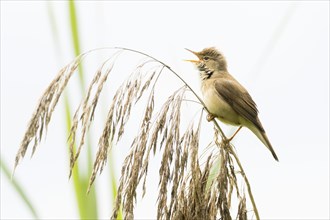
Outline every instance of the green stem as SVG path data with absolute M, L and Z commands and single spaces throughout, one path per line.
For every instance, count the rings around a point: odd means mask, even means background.
M 76 196 L 78 204 L 80 214 L 80 218 L 97 219 L 97 204 L 96 191 L 94 190 L 87 196 L 85 192 L 88 186 L 89 180 L 88 176 L 81 173 L 81 169 L 78 173 L 78 165 L 76 162 L 76 172 L 77 178 L 74 178 L 74 184 L 76 192 Z M 69 11 L 72 36 L 72 41 L 73 45 L 74 53 L 77 57 L 80 53 L 80 43 L 79 38 L 78 23 L 75 4 L 74 0 L 70 0 L 68 3 Z M 92 153 L 90 137 L 87 133 L 87 173 L 91 173 L 92 167 Z M 79 82 L 81 93 L 84 97 L 85 91 L 85 84 L 83 70 L 82 65 L 79 65 L 78 68 Z M 70 132 L 71 126 L 67 130 L 68 134 Z M 75 175 L 75 168 L 73 171 L 73 175 Z
M 34 219 L 39 219 L 38 215 L 34 206 L 26 194 L 22 187 L 16 180 L 11 178 L 11 174 L 7 166 L 4 162 L 2 158 L 0 158 L 0 164 L 2 172 L 4 173 L 6 177 L 11 183 L 14 188 L 30 211 Z
M 71 0 L 67 3 L 69 3 L 69 11 L 71 27 L 72 36 L 72 40 L 74 52 L 75 56 L 77 56 L 81 53 L 80 50 L 80 45 L 78 27 L 77 17 L 76 13 L 75 4 L 73 0 Z M 82 91 L 84 91 L 85 85 L 83 74 L 82 66 L 80 65 L 79 64 L 78 71 L 81 88 Z

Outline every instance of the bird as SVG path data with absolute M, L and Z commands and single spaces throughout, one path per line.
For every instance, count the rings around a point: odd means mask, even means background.
M 202 99 L 209 113 L 206 120 L 210 121 L 216 118 L 225 123 L 239 127 L 232 137 L 226 140 L 231 141 L 238 132 L 243 126 L 252 131 L 258 138 L 269 150 L 276 161 L 280 161 L 279 160 L 269 140 L 258 116 L 258 110 L 256 104 L 248 92 L 227 70 L 227 61 L 221 52 L 214 47 L 206 48 L 199 52 L 196 52 L 186 48 L 185 49 L 197 56 L 198 60 L 185 60 L 193 63 L 200 73 L 201 85 Z

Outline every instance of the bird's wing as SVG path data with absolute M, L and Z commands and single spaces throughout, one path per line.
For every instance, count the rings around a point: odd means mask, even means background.
M 216 90 L 218 95 L 222 97 L 238 114 L 242 116 L 246 119 L 250 121 L 262 131 L 264 131 L 264 130 L 258 118 L 258 112 L 256 104 L 245 88 L 236 81 L 232 79 L 229 80 L 225 79 L 219 79 L 214 82 Z

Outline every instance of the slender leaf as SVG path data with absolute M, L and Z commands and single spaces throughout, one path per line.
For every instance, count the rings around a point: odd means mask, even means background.
M 15 179 L 11 179 L 11 173 L 8 168 L 8 167 L 5 163 L 2 158 L 0 158 L 0 162 L 1 170 L 4 174 L 4 175 L 9 181 L 14 188 L 17 193 L 18 193 L 20 197 L 23 201 L 31 213 L 34 219 L 39 219 L 37 212 L 34 206 L 31 201 L 27 195 L 25 191 L 19 183 Z
M 93 189 L 90 194 L 86 195 L 86 190 L 89 183 L 89 179 L 88 175 L 84 175 L 84 176 L 74 169 L 73 171 L 73 175 L 79 175 L 79 178 L 74 176 L 74 185 L 76 189 L 76 196 L 79 208 L 80 216 L 82 218 L 93 219 L 97 219 L 97 202 L 96 193 Z M 72 40 L 75 56 L 77 56 L 81 53 L 80 48 L 78 25 L 75 2 L 71 0 L 68 3 L 72 36 Z M 89 134 L 87 137 L 87 162 L 88 172 L 86 173 L 91 173 L 92 167 L 92 153 Z M 85 92 L 85 87 L 83 69 L 81 65 L 78 68 L 79 77 L 81 92 L 83 96 Z M 69 121 L 68 119 L 66 124 L 71 123 L 71 116 Z M 70 127 L 67 131 L 69 135 L 71 126 L 70 125 Z M 77 170 L 77 163 L 76 168 Z

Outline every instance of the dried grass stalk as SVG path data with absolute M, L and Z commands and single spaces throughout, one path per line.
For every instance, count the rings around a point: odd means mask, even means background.
M 94 116 L 95 109 L 97 105 L 100 94 L 105 83 L 113 67 L 115 59 L 118 56 L 113 56 L 105 61 L 97 71 L 92 81 L 89 86 L 86 96 L 82 102 L 77 109 L 74 115 L 72 125 L 70 132 L 69 139 L 71 136 L 70 151 L 70 172 L 69 177 L 71 177 L 72 172 L 74 165 L 76 161 L 79 156 L 81 149 L 85 142 L 85 137 L 86 133 L 89 129 L 89 128 Z M 81 136 L 77 151 L 75 154 L 73 151 L 76 139 L 76 132 L 80 121 L 82 129 L 81 132 Z M 89 103 L 90 98 L 92 94 L 92 90 L 95 86 L 97 84 L 97 89 L 95 93 L 91 103 Z M 103 72 L 105 67 L 106 69 L 104 73 Z M 82 111 L 79 116 L 78 116 L 80 111 Z
M 15 159 L 14 171 L 22 158 L 25 156 L 26 151 L 32 140 L 34 140 L 33 148 L 31 156 L 32 157 L 43 136 L 43 133 L 46 131 L 54 110 L 63 91 L 72 75 L 85 55 L 86 54 L 82 54 L 75 59 L 59 71 L 57 75 L 47 88 L 41 97 L 37 105 L 37 107 L 30 120 L 26 131 Z
M 238 211 L 236 219 L 241 220 L 246 220 L 248 219 L 247 216 L 246 204 L 246 200 L 245 195 L 244 197 L 240 199 L 239 208 L 238 206 Z
M 93 183 L 98 172 L 101 173 L 106 162 L 109 150 L 110 149 L 115 137 L 115 134 L 117 134 L 117 138 L 116 142 L 118 142 L 124 133 L 124 128 L 129 118 L 132 106 L 138 102 L 153 80 L 156 73 L 160 74 L 162 71 L 164 69 L 157 64 L 157 67 L 154 67 L 145 73 L 141 69 L 146 62 L 138 66 L 134 72 L 130 75 L 129 79 L 120 86 L 115 95 L 108 114 L 103 132 L 99 140 L 99 148 L 95 159 L 93 171 L 91 176 L 88 191 Z M 149 100 L 147 105 L 145 115 L 141 127 L 149 131 L 149 121 L 151 117 L 153 109 L 154 103 L 154 87 L 149 96 Z M 146 131 L 145 136 L 147 136 L 148 131 Z
M 181 124 L 181 106 L 185 100 L 185 94 L 187 90 L 194 94 L 198 102 L 205 106 L 201 99 L 181 77 L 168 66 L 155 58 L 141 52 L 125 48 L 106 48 L 110 49 L 118 49 L 115 55 L 106 60 L 96 72 L 88 88 L 86 95 L 78 107 L 74 115 L 70 135 L 70 176 L 84 144 L 86 134 L 91 126 L 100 95 L 111 71 L 120 52 L 129 51 L 143 55 L 148 58 L 138 65 L 116 92 L 110 105 L 104 127 L 98 142 L 98 148 L 89 186 L 88 191 L 95 180 L 97 173 L 101 173 L 106 163 L 109 151 L 113 145 L 120 141 L 125 132 L 125 127 L 130 118 L 132 107 L 147 93 L 147 99 L 138 134 L 132 141 L 129 154 L 125 158 L 121 171 L 121 175 L 115 205 L 111 219 L 116 219 L 119 211 L 122 206 L 125 219 L 134 219 L 134 209 L 137 187 L 142 184 L 142 197 L 146 192 L 148 168 L 152 153 L 162 153 L 159 171 L 159 190 L 157 204 L 157 219 L 232 219 L 231 207 L 233 195 L 238 199 L 237 219 L 247 220 L 247 213 L 245 191 L 238 188 L 238 176 L 245 181 L 256 218 L 260 220 L 249 183 L 239 159 L 216 121 L 214 119 L 215 131 L 214 138 L 211 145 L 214 150 L 209 153 L 204 152 L 206 160 L 201 157 L 200 142 L 202 114 L 196 127 L 193 122 L 185 130 Z M 91 51 L 80 56 L 61 70 L 43 94 L 31 119 L 15 160 L 15 168 L 24 156 L 30 143 L 34 139 L 32 154 L 34 153 L 50 120 L 55 107 L 70 78 L 85 55 L 90 53 Z M 159 111 L 155 113 L 155 90 L 158 79 L 164 70 L 171 72 L 183 82 L 183 87 L 172 93 L 164 103 Z M 78 135 L 79 137 L 77 152 L 73 150 Z M 236 176 L 237 171 L 240 175 Z

